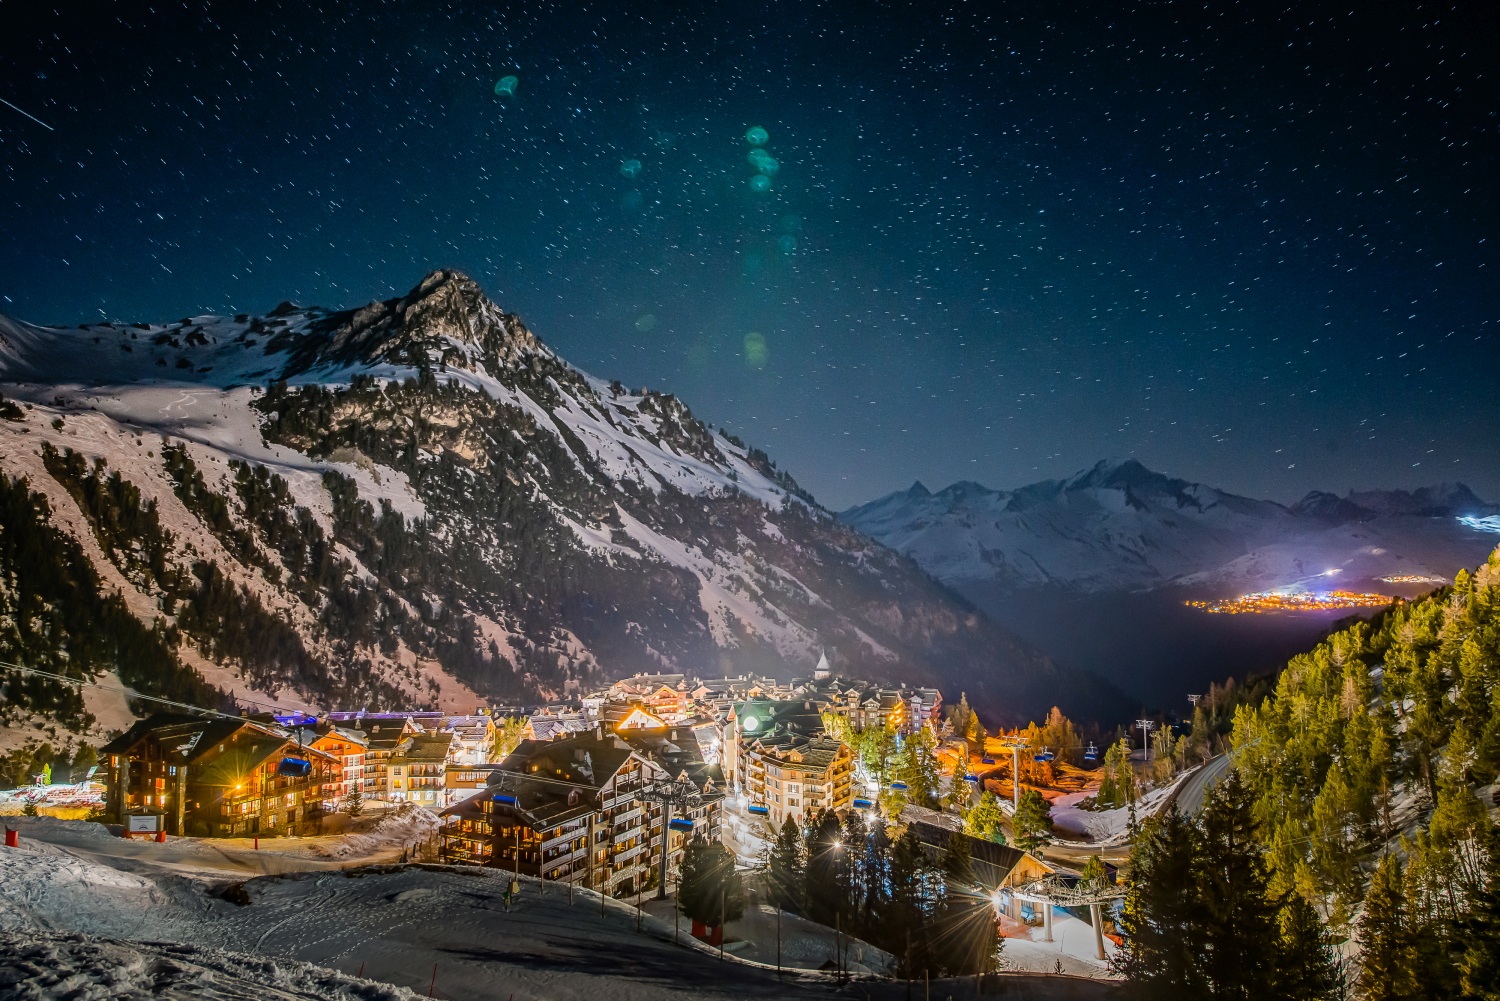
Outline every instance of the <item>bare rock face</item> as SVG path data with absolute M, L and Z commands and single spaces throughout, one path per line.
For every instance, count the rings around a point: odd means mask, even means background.
M 1108 716 L 1115 697 L 1102 681 L 1058 670 L 901 556 L 835 520 L 764 453 L 707 427 L 675 396 L 596 380 L 569 366 L 462 273 L 435 270 L 406 295 L 339 312 L 285 304 L 262 316 L 184 318 L 174 323 L 63 329 L 0 321 L 0 393 L 24 405 L 20 420 L 0 421 L 0 474 L 16 485 L 0 540 L 45 523 L 54 528 L 46 562 L 82 566 L 75 587 L 99 600 L 123 587 L 130 614 L 115 616 L 111 643 L 89 648 L 82 627 L 61 622 L 48 639 L 22 638 L 84 675 L 112 669 L 132 643 L 153 650 L 131 679 L 140 689 L 343 708 L 430 704 L 469 710 L 488 700 L 523 702 L 565 696 L 625 673 L 670 671 L 712 676 L 750 671 L 807 677 L 825 647 L 847 674 L 939 685 L 1009 719 L 1039 718 L 1055 702 L 1082 716 Z M 0 545 L 0 579 L 51 579 Z M 27 653 L 0 632 L 0 661 Z

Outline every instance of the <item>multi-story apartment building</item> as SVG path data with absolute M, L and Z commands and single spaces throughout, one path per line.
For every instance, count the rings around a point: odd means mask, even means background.
M 240 836 L 314 832 L 321 815 L 325 787 L 339 780 L 339 759 L 320 750 L 302 746 L 285 731 L 271 724 L 232 718 L 208 718 L 162 713 L 140 721 L 100 750 L 106 770 L 107 812 L 122 823 L 131 815 L 149 814 L 161 817 L 160 829 L 173 834 L 203 836 Z
M 386 763 L 386 780 L 387 798 L 394 802 L 411 802 L 434 810 L 447 804 L 447 768 L 454 745 L 454 735 L 448 732 L 406 734 L 399 742 Z
M 674 825 L 663 825 L 663 805 L 645 795 L 648 788 L 671 777 L 667 769 L 633 749 L 627 741 L 598 730 L 543 742 L 526 740 L 501 765 L 488 789 L 444 811 L 446 822 L 442 832 L 442 855 L 449 862 L 489 865 L 624 896 L 661 879 L 661 848 L 666 838 L 669 873 L 679 862 L 687 839 L 697 833 L 718 840 L 720 796 L 707 795 Z
M 363 732 L 355 729 L 325 724 L 320 726 L 310 742 L 310 746 L 333 756 L 339 762 L 334 780 L 324 787 L 325 809 L 335 810 L 355 788 L 363 789 L 364 768 L 368 738 Z
M 825 735 L 819 706 L 811 700 L 781 700 L 757 699 L 735 704 L 730 713 L 723 737 L 723 767 L 726 781 L 745 796 L 752 808 L 778 827 L 788 816 L 801 819 L 824 809 L 840 812 L 853 806 L 853 758 L 849 748 L 840 741 Z

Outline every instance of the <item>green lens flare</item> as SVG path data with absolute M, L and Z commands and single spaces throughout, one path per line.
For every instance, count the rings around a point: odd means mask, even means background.
M 745 134 L 745 140 L 753 146 L 762 146 L 768 141 L 769 135 L 766 129 L 758 125 L 750 127 Z
M 634 325 L 637 330 L 641 332 L 648 332 L 655 328 L 657 324 L 657 318 L 652 313 L 647 313 L 642 315 L 636 320 Z
M 790 234 L 785 234 L 780 237 L 778 241 L 778 248 L 783 255 L 791 255 L 796 249 L 797 245 L 797 241 L 796 237 Z
M 768 191 L 771 186 L 770 178 L 762 174 L 757 174 L 748 180 L 749 187 L 754 191 L 758 193 L 762 193 Z
M 642 162 L 636 159 L 630 159 L 622 162 L 620 169 L 621 175 L 627 178 L 633 179 L 639 176 L 642 170 Z
M 752 368 L 762 368 L 768 360 L 768 348 L 764 335 L 753 331 L 745 335 L 743 343 L 743 352 L 745 363 Z
M 769 177 L 773 176 L 779 171 L 780 165 L 776 159 L 768 155 L 756 163 L 756 168 L 760 173 Z
M 497 96 L 503 96 L 507 97 L 515 95 L 519 82 L 518 77 L 510 74 L 499 79 L 495 85 L 494 92 Z

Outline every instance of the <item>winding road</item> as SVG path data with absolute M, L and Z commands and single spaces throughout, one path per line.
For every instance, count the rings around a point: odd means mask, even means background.
M 1194 817 L 1202 812 L 1209 793 L 1228 773 L 1232 765 L 1232 758 L 1227 754 L 1222 754 L 1213 758 L 1185 780 L 1163 806 L 1163 811 L 1175 805 L 1185 817 Z

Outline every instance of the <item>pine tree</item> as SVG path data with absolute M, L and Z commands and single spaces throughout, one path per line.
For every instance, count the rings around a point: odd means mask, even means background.
M 932 902 L 928 887 L 929 875 L 925 853 L 914 830 L 909 827 L 891 848 L 890 873 L 891 896 L 885 917 L 883 939 L 891 945 L 903 972 L 911 976 L 922 971 L 938 972 L 942 963 L 932 950 L 930 917 L 932 913 Z
M 695 921 L 715 927 L 723 921 L 738 919 L 744 913 L 745 897 L 742 878 L 735 868 L 735 857 L 725 846 L 716 842 L 711 843 L 700 835 L 695 835 L 685 848 L 679 877 L 678 898 L 682 913 Z
M 1280 909 L 1281 952 L 1276 967 L 1276 994 L 1295 1001 L 1342 1001 L 1345 995 L 1344 975 L 1330 936 L 1315 910 L 1301 895 L 1293 893 L 1287 899 Z
M 1459 941 L 1463 943 L 1458 965 L 1461 984 L 1461 998 L 1483 1001 L 1500 1001 L 1500 861 L 1492 854 L 1488 886 L 1477 898 L 1468 916 L 1458 925 Z
M 839 874 L 842 864 L 839 856 L 841 832 L 840 824 L 836 815 L 824 810 L 817 814 L 808 832 L 803 853 L 804 888 L 802 893 L 803 915 L 811 920 L 821 924 L 832 925 L 839 910 L 846 908 L 845 888 L 840 885 Z
M 805 878 L 801 832 L 792 817 L 788 816 L 771 847 L 767 875 L 772 902 L 779 907 L 796 912 L 801 911 L 801 893 Z
M 342 804 L 343 812 L 352 819 L 359 817 L 363 809 L 363 796 L 361 783 L 356 782 L 345 796 Z
M 964 832 L 972 836 L 1002 844 L 1006 842 L 1003 827 L 1004 814 L 998 799 L 993 792 L 985 790 L 979 798 L 963 815 Z
M 942 882 L 941 901 L 937 910 L 933 940 L 941 952 L 939 960 L 948 973 L 956 975 L 989 972 L 998 943 L 994 910 L 988 895 L 974 892 L 974 876 L 968 836 L 960 832 L 952 832 L 939 862 L 939 872 Z
M 1203 914 L 1196 887 L 1199 879 L 1197 833 L 1193 825 L 1174 810 L 1147 822 L 1137 837 L 1131 857 L 1130 882 L 1121 919 L 1126 944 L 1115 960 L 1115 968 L 1125 976 L 1132 996 L 1155 1001 L 1195 1001 L 1208 995 L 1208 986 L 1201 964 Z
M 1036 789 L 1028 788 L 1023 791 L 1016 809 L 1013 824 L 1017 847 L 1030 851 L 1050 843 L 1053 826 L 1050 803 Z
M 1401 864 L 1393 854 L 1383 856 L 1372 878 L 1365 899 L 1365 909 L 1358 926 L 1358 937 L 1361 947 L 1359 986 L 1365 1001 L 1406 1001 L 1424 996 L 1415 977 L 1417 961 L 1404 894 Z
M 1272 995 L 1276 959 L 1281 943 L 1276 907 L 1268 895 L 1268 880 L 1261 846 L 1256 839 L 1253 812 L 1254 795 L 1235 769 L 1210 796 L 1202 817 L 1203 835 L 1200 844 L 1200 871 L 1197 876 L 1203 903 L 1204 970 L 1214 998 L 1260 999 Z

